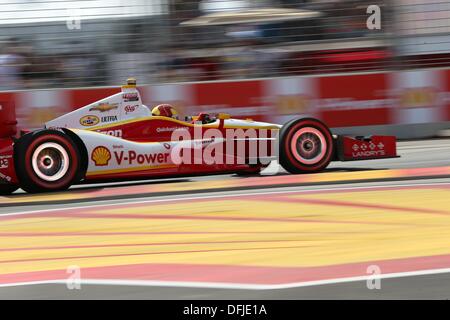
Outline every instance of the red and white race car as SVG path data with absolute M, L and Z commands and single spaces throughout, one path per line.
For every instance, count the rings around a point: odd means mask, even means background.
M 397 157 L 395 136 L 383 136 L 355 137 L 333 135 L 325 124 L 318 120 L 308 117 L 299 117 L 282 125 L 232 118 L 226 114 L 209 115 L 203 114 L 183 120 L 153 112 L 143 104 L 134 80 L 130 79 L 121 92 L 100 100 L 46 123 L 44 128 L 29 132 L 23 132 L 17 137 L 14 107 L 10 102 L 0 103 L 0 194 L 9 194 L 20 188 L 31 193 L 64 190 L 74 184 L 104 181 L 133 180 L 152 178 L 224 173 L 257 174 L 273 160 L 277 160 L 285 170 L 291 173 L 310 173 L 322 171 L 332 161 L 362 160 Z M 153 110 L 163 110 L 171 107 L 166 105 Z

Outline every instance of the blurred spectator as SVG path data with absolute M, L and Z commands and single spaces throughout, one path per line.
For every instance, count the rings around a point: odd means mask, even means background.
M 66 84 L 70 86 L 84 86 L 88 85 L 89 81 L 96 78 L 95 69 L 95 59 L 91 52 L 73 50 L 73 51 L 63 56 L 62 63 L 62 75 Z M 79 47 L 76 42 L 72 45 L 75 48 Z
M 23 72 L 25 67 L 26 61 L 24 57 L 21 53 L 20 47 L 16 39 L 11 39 L 3 45 L 0 55 L 0 90 L 15 90 L 22 89 L 24 84 L 23 81 Z
M 223 61 L 223 65 L 222 70 L 223 78 L 228 79 L 239 79 L 248 78 L 253 72 L 256 65 L 256 53 L 250 45 L 245 45 L 242 42 L 241 45 L 237 47 L 234 47 L 229 50 L 225 50 L 222 57 Z
M 151 14 L 136 18 L 122 14 L 101 19 L 85 19 L 80 30 L 67 30 L 66 25 L 52 21 L 17 25 L 21 39 L 12 39 L 0 45 L 0 90 L 11 90 L 27 88 L 64 87 L 116 85 L 124 76 L 137 76 L 145 83 L 199 81 L 269 77 L 368 70 L 380 70 L 392 67 L 395 61 L 388 53 L 394 51 L 396 40 L 389 38 L 393 29 L 388 27 L 396 22 L 393 14 L 395 5 L 385 6 L 386 0 L 246 0 L 173 0 L 159 2 L 160 10 L 150 10 Z M 295 10 L 308 10 L 314 14 L 292 19 L 274 19 L 267 18 L 253 22 L 249 19 L 233 20 L 234 9 L 257 9 L 262 7 Z M 425 60 L 431 60 L 434 66 L 448 66 L 449 46 L 445 38 L 429 38 L 422 41 L 423 51 L 432 48 L 427 44 L 435 42 L 435 49 L 447 45 L 432 57 L 428 51 L 415 59 L 406 57 L 409 66 L 418 61 L 415 67 L 426 66 Z M 382 7 L 383 28 L 379 30 L 368 30 L 366 26 L 367 15 L 366 8 L 373 3 Z M 218 17 L 215 23 L 184 25 L 180 24 L 221 10 L 205 10 L 205 5 L 211 9 L 215 6 L 231 15 Z M 0 28 L 0 36 L 5 37 L 17 27 Z M 413 49 L 413 45 L 402 45 L 397 48 Z M 140 0 L 144 8 L 147 4 L 144 0 Z M 423 3 L 427 0 L 416 0 Z

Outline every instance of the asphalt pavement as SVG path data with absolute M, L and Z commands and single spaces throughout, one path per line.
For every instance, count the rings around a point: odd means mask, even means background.
M 0 299 L 195 299 L 362 299 L 450 299 L 450 261 L 443 261 L 443 265 L 448 262 L 448 268 L 435 269 L 429 274 L 418 272 L 410 274 L 400 272 L 380 280 L 381 289 L 369 289 L 367 285 L 368 279 L 340 279 L 328 282 L 304 282 L 278 289 L 264 288 L 225 288 L 209 284 L 205 286 L 178 282 L 172 286 L 168 283 L 163 284 L 144 282 L 135 284 L 115 282 L 106 283 L 85 281 L 81 286 L 81 290 L 68 290 L 64 281 L 52 281 L 0 284 Z M 426 178 L 397 181 L 381 179 L 369 182 L 334 182 L 329 184 L 282 187 L 275 187 L 271 189 L 227 190 L 197 193 L 170 194 L 156 197 L 157 201 L 175 202 L 179 200 L 193 202 L 202 201 L 206 198 L 220 198 L 234 196 L 244 199 L 271 193 L 283 194 L 308 192 L 342 190 L 349 193 L 360 188 L 394 188 L 399 189 L 411 187 L 412 191 L 415 187 L 446 188 L 450 183 L 450 177 L 440 177 L 435 179 Z M 450 140 L 445 139 L 403 142 L 399 143 L 399 153 L 402 158 L 356 162 L 332 163 L 326 172 L 347 172 L 389 169 L 427 168 L 450 166 Z M 153 197 L 147 194 L 146 198 L 129 196 L 125 198 L 120 196 L 120 189 L 136 185 L 183 181 L 211 181 L 233 179 L 242 179 L 233 175 L 211 176 L 181 179 L 164 179 L 125 183 L 103 184 L 73 187 L 73 191 L 82 190 L 114 188 L 119 196 L 99 201 L 95 199 L 66 203 L 50 203 L 30 205 L 11 204 L 0 208 L 0 216 L 26 216 L 49 211 L 73 210 L 116 205 L 123 207 L 136 205 L 145 201 L 152 201 Z M 43 226 L 44 221 L 23 221 L 14 226 L 14 231 L 25 231 L 39 223 Z M 262 175 L 282 175 L 287 174 L 277 166 L 272 165 Z M 0 272 L 5 280 L 12 269 L 7 269 L 8 263 L 3 264 L 0 257 Z M 417 193 L 406 191 L 402 197 L 417 197 Z M 20 257 L 37 257 L 31 252 Z M 19 238 L 17 242 L 27 242 L 26 238 Z M 440 247 L 448 247 L 448 243 L 441 243 Z M 366 214 L 372 209 L 364 208 Z M 171 240 L 171 235 L 167 235 L 167 240 Z M 188 229 L 190 222 L 185 222 Z M 52 257 L 52 253 L 48 253 L 48 257 Z

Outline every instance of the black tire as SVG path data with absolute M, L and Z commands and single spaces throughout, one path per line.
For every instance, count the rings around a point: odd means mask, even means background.
M 266 166 L 258 165 L 258 164 L 256 165 L 249 165 L 249 168 L 235 173 L 238 176 L 245 177 L 254 176 L 258 176 L 260 173 Z
M 14 192 L 19 189 L 19 187 L 14 185 L 2 184 L 0 184 L 0 195 L 3 196 L 12 194 Z
M 279 140 L 279 162 L 284 169 L 293 174 L 306 173 L 312 173 L 319 172 L 326 168 L 332 159 L 334 152 L 334 146 L 332 134 L 327 126 L 319 120 L 311 118 L 294 119 L 285 124 L 280 131 Z
M 23 136 L 16 144 L 15 153 L 17 173 L 20 183 L 20 187 L 27 192 L 32 193 L 66 190 L 74 183 L 78 182 L 79 173 L 82 169 L 82 160 L 79 149 L 72 139 L 64 133 L 58 130 L 41 130 Z

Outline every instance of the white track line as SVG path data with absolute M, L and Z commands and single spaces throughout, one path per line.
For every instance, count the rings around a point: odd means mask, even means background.
M 381 279 L 388 279 L 409 277 L 429 275 L 450 273 L 450 268 L 443 268 L 439 269 L 432 269 L 404 272 L 391 273 L 376 275 L 368 275 L 352 277 L 325 279 L 327 280 L 308 281 L 279 284 L 257 284 L 235 283 L 210 282 L 168 281 L 146 280 L 126 280 L 104 279 L 80 279 L 79 282 L 82 285 L 128 286 L 159 287 L 188 288 L 221 289 L 246 290 L 279 290 L 303 287 L 338 284 L 343 283 Z M 54 280 L 27 282 L 0 284 L 0 288 L 7 287 L 12 287 L 47 284 L 67 284 L 69 280 L 63 280 Z M 70 279 L 70 283 L 73 283 L 74 279 Z
M 33 214 L 54 212 L 70 210 L 121 206 L 125 204 L 141 204 L 173 202 L 192 200 L 215 199 L 234 197 L 243 197 L 263 194 L 267 195 L 272 194 L 301 193 L 310 193 L 327 191 L 358 190 L 367 190 L 385 188 L 424 186 L 449 185 L 450 183 L 446 182 L 436 183 L 426 183 L 404 184 L 395 184 L 371 186 L 345 187 L 340 187 L 319 189 L 303 190 L 292 190 L 270 191 L 266 189 L 255 190 L 255 192 L 251 192 L 239 194 L 225 194 L 211 195 L 207 196 L 202 193 L 195 197 L 188 197 L 164 199 L 158 199 L 134 201 L 136 199 L 129 199 L 131 200 L 124 199 L 112 200 L 114 201 L 123 201 L 116 203 L 104 203 L 106 202 L 110 202 L 111 200 L 98 201 L 98 203 L 93 205 L 86 205 L 49 209 L 44 209 L 12 213 L 8 213 L 0 214 L 0 218 L 6 216 L 16 216 Z M 280 187 L 283 188 L 295 188 L 295 186 L 291 187 Z M 226 191 L 215 191 L 218 192 L 228 192 Z M 298 186 L 299 189 L 304 186 Z
M 407 145 L 399 146 L 398 145 L 397 150 L 416 149 L 448 149 L 450 146 L 450 144 L 441 144 L 439 145 Z

